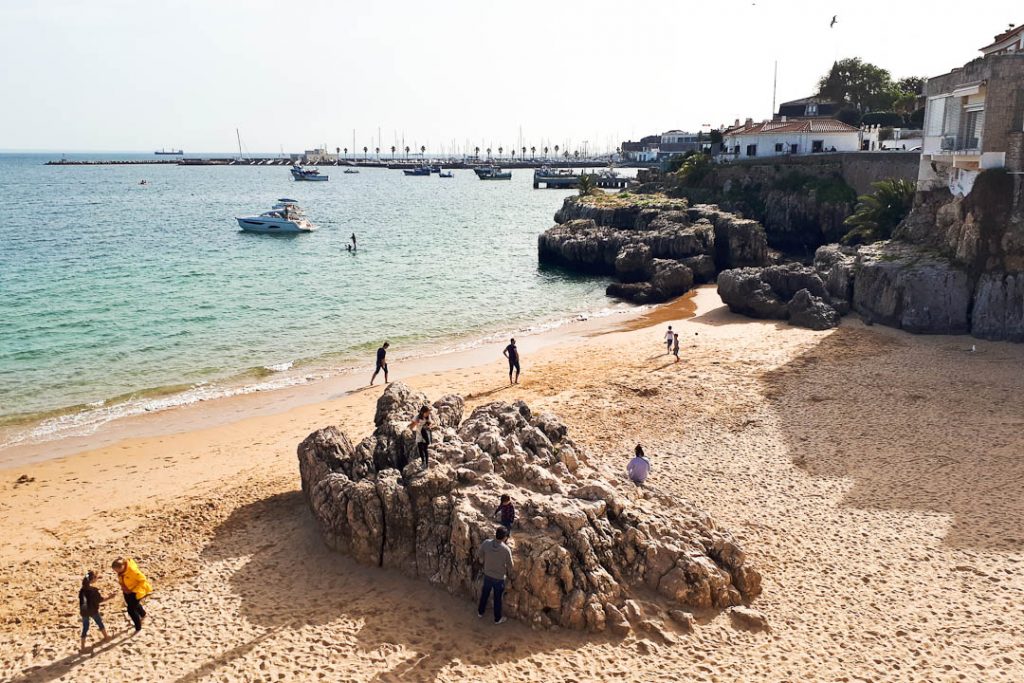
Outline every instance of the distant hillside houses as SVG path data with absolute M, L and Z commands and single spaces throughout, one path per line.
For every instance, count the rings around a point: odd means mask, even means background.
M 707 138 L 699 133 L 692 133 L 680 130 L 671 130 L 658 135 L 643 136 L 640 141 L 626 141 L 621 144 L 620 148 L 622 156 L 625 160 L 644 162 L 655 162 L 693 151 L 700 151 Z

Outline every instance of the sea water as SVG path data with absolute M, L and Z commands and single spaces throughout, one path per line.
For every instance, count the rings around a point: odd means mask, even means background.
M 552 215 L 569 191 L 532 189 L 531 170 L 514 170 L 512 181 L 481 181 L 469 170 L 454 170 L 454 178 L 408 177 L 397 170 L 363 168 L 358 174 L 342 174 L 343 168 L 323 167 L 329 182 L 293 182 L 287 167 L 139 165 L 125 166 L 44 166 L 55 155 L 0 155 L 0 193 L 4 208 L 0 240 L 0 445 L 85 432 L 119 416 L 226 395 L 303 382 L 372 362 L 376 347 L 388 339 L 392 357 L 427 354 L 507 333 L 555 325 L 579 315 L 609 312 L 604 279 L 579 277 L 537 266 L 537 235 L 552 224 Z M 298 200 L 319 231 L 292 236 L 241 233 L 234 217 L 260 213 L 284 196 Z M 358 250 L 348 252 L 351 234 L 356 233 Z

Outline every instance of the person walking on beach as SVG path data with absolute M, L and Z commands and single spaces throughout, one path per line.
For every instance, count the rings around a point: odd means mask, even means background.
M 152 587 L 148 580 L 139 568 L 134 559 L 121 557 L 114 560 L 111 567 L 117 575 L 123 594 L 128 614 L 132 621 L 137 633 L 141 630 L 143 621 L 146 616 L 146 611 L 140 602 L 152 592 Z
M 94 621 L 102 634 L 104 643 L 110 639 L 99 611 L 101 603 L 111 599 L 114 595 L 102 596 L 99 590 L 92 585 L 98 575 L 90 569 L 83 578 L 78 597 L 82 623 L 80 651 L 84 652 L 86 647 L 86 639 L 90 625 L 90 620 Z
M 480 548 L 480 554 L 483 564 L 483 586 L 478 608 L 478 617 L 483 618 L 490 595 L 493 590 L 494 598 L 493 607 L 495 624 L 501 624 L 507 620 L 502 614 L 502 597 L 505 590 L 506 577 L 510 575 L 513 569 L 513 563 L 511 551 L 504 541 L 508 536 L 507 528 L 500 526 L 495 531 L 494 538 L 483 541 Z
M 386 360 L 387 349 L 389 348 L 389 342 L 385 341 L 382 346 L 378 348 L 376 356 L 376 368 L 371 378 L 370 385 L 372 386 L 377 375 L 383 370 L 385 383 L 388 383 L 388 366 Z
M 674 334 L 673 347 L 673 354 L 675 357 L 675 362 L 679 362 L 679 354 L 680 346 L 679 337 L 678 333 Z
M 428 451 L 432 438 L 430 430 L 435 426 L 433 421 L 431 409 L 430 405 L 425 405 L 420 410 L 416 418 L 410 423 L 409 428 L 415 435 L 417 448 L 419 457 L 424 470 L 428 469 Z
M 635 448 L 635 455 L 630 461 L 627 466 L 627 473 L 632 482 L 639 486 L 643 485 L 650 472 L 651 465 L 645 454 L 641 444 L 637 444 Z
M 509 537 L 511 537 L 512 527 L 516 518 L 516 511 L 509 494 L 503 494 L 500 499 L 500 503 L 493 513 L 492 517 L 497 517 L 502 527 L 506 529 Z
M 675 334 L 673 331 L 671 324 L 667 330 L 665 334 L 666 354 L 671 353 L 673 342 L 674 342 Z
M 509 367 L 509 376 L 510 384 L 514 384 L 518 383 L 520 371 L 520 366 L 519 353 L 517 348 L 515 339 L 511 337 L 510 344 L 503 350 L 503 355 L 508 359 Z M 515 373 L 515 381 L 513 381 L 513 369 Z

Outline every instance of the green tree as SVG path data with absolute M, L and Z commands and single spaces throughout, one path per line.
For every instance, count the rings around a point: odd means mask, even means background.
M 872 183 L 874 192 L 859 197 L 853 214 L 845 220 L 844 224 L 852 228 L 842 239 L 842 243 L 853 245 L 873 242 L 890 238 L 893 231 L 908 214 L 912 205 L 916 189 L 914 182 L 903 179 L 892 178 Z
M 689 155 L 683 160 L 675 174 L 680 183 L 685 186 L 694 186 L 699 184 L 707 175 L 710 171 L 712 166 L 711 156 L 701 153 L 697 153 Z
M 890 74 L 887 70 L 857 58 L 848 58 L 834 62 L 828 74 L 819 80 L 819 96 L 850 105 L 860 113 L 872 111 L 892 109 L 896 90 Z
M 580 177 L 578 185 L 578 190 L 579 196 L 588 196 L 593 194 L 597 191 L 596 182 L 596 175 L 583 173 Z

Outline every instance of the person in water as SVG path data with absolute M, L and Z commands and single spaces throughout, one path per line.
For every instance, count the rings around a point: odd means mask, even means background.
M 416 418 L 409 424 L 409 428 L 415 435 L 417 448 L 423 469 L 427 469 L 428 465 L 428 450 L 432 439 L 430 430 L 435 426 L 433 420 L 430 405 L 425 405 L 420 410 Z
M 122 590 L 128 614 L 132 621 L 136 632 L 140 632 L 144 620 L 147 614 L 140 601 L 152 592 L 152 587 L 148 580 L 139 568 L 134 559 L 121 557 L 114 560 L 112 564 L 112 568 L 118 576 L 118 580 Z
M 635 454 L 633 459 L 631 459 L 627 466 L 627 473 L 632 482 L 637 485 L 643 485 L 650 472 L 651 465 L 645 454 L 641 444 L 637 444 L 635 448 Z
M 103 596 L 99 590 L 93 584 L 97 577 L 95 571 L 89 570 L 83 578 L 78 597 L 82 623 L 80 651 L 84 651 L 86 647 L 86 640 L 90 625 L 90 620 L 94 621 L 102 634 L 104 643 L 110 639 L 100 614 L 100 604 L 113 598 L 113 595 Z
M 667 330 L 665 334 L 666 353 L 671 353 L 673 343 L 675 334 L 673 331 L 671 324 Z
M 518 383 L 520 371 L 520 364 L 519 353 L 517 348 L 515 339 L 512 338 L 509 345 L 503 351 L 504 356 L 508 359 L 509 365 L 509 376 L 510 384 Z M 513 382 L 513 370 L 515 374 L 515 379 Z
M 375 379 L 379 372 L 383 370 L 385 383 L 388 383 L 388 366 L 386 360 L 387 349 L 389 348 L 389 344 L 386 340 L 379 349 L 378 347 L 376 358 L 376 368 L 371 378 L 370 385 L 372 386 Z

